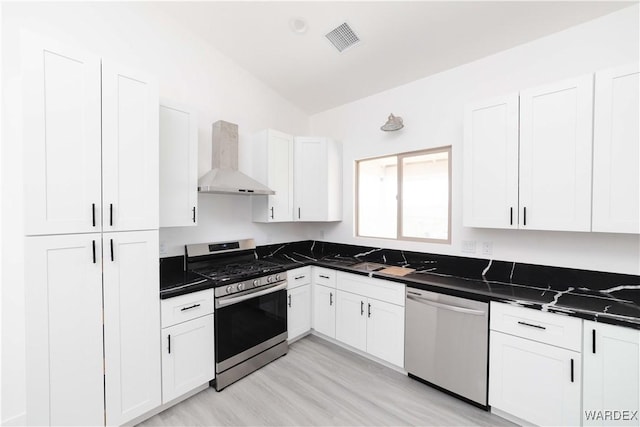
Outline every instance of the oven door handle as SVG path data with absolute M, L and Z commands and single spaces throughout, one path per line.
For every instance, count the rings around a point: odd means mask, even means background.
M 271 286 L 265 289 L 255 292 L 250 293 L 235 297 L 224 297 L 216 299 L 215 307 L 218 308 L 224 307 L 230 305 L 244 301 L 257 297 L 288 288 L 287 287 L 287 281 L 283 282 L 283 283 Z

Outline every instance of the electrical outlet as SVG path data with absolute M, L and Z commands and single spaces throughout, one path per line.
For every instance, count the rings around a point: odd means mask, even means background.
M 467 241 L 467 240 L 462 242 L 462 252 L 467 253 L 471 253 L 475 254 L 476 252 L 476 241 Z
M 165 255 L 167 252 L 166 242 L 160 242 L 159 247 L 159 252 L 161 255 Z
M 492 255 L 492 242 L 488 241 L 490 242 L 484 241 L 486 242 L 482 242 L 482 254 L 485 255 Z

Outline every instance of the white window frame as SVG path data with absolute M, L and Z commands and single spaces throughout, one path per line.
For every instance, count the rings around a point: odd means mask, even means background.
M 429 149 L 386 155 L 356 160 L 355 169 L 355 203 L 355 237 L 372 238 L 390 240 L 415 241 L 431 243 L 436 243 L 451 244 L 451 228 L 452 184 L 452 146 L 444 146 Z M 448 198 L 447 239 L 420 238 L 402 235 L 402 217 L 403 161 L 406 158 L 438 153 L 447 152 L 448 168 Z M 397 222 L 396 238 L 365 235 L 360 234 L 359 225 L 360 212 L 359 201 L 360 162 L 396 157 L 397 167 L 397 192 L 396 196 L 397 206 L 396 210 Z

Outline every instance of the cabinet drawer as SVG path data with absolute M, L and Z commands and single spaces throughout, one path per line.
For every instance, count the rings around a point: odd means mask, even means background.
M 490 329 L 548 344 L 576 351 L 581 351 L 582 320 L 580 319 L 501 303 L 491 302 L 490 309 Z
M 313 267 L 313 283 L 333 288 L 336 288 L 336 275 L 337 271 L 325 268 L 319 267 Z
M 350 273 L 338 272 L 337 277 L 337 287 L 338 289 L 372 298 L 401 306 L 405 306 L 405 286 L 399 283 Z
M 288 270 L 287 275 L 288 289 L 292 289 L 300 286 L 310 284 L 311 282 L 311 267 L 309 266 Z
M 179 296 L 163 300 L 161 306 L 162 328 L 170 326 L 189 320 L 205 315 L 210 314 L 214 312 L 214 289 L 207 289 L 205 290 Z

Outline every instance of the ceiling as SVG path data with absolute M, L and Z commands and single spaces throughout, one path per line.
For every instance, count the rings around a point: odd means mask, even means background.
M 562 2 L 551 1 L 505 2 L 456 1 L 422 2 L 418 1 L 336 2 L 317 1 L 313 2 L 242 2 L 160 2 L 153 5 L 193 31 L 305 112 L 312 114 L 332 108 L 483 57 L 587 21 L 635 3 L 610 1 Z M 346 21 L 362 40 L 358 45 L 339 53 L 325 37 L 326 33 Z M 290 30 L 290 22 L 294 17 L 306 20 L 309 29 L 303 34 L 297 34 Z

